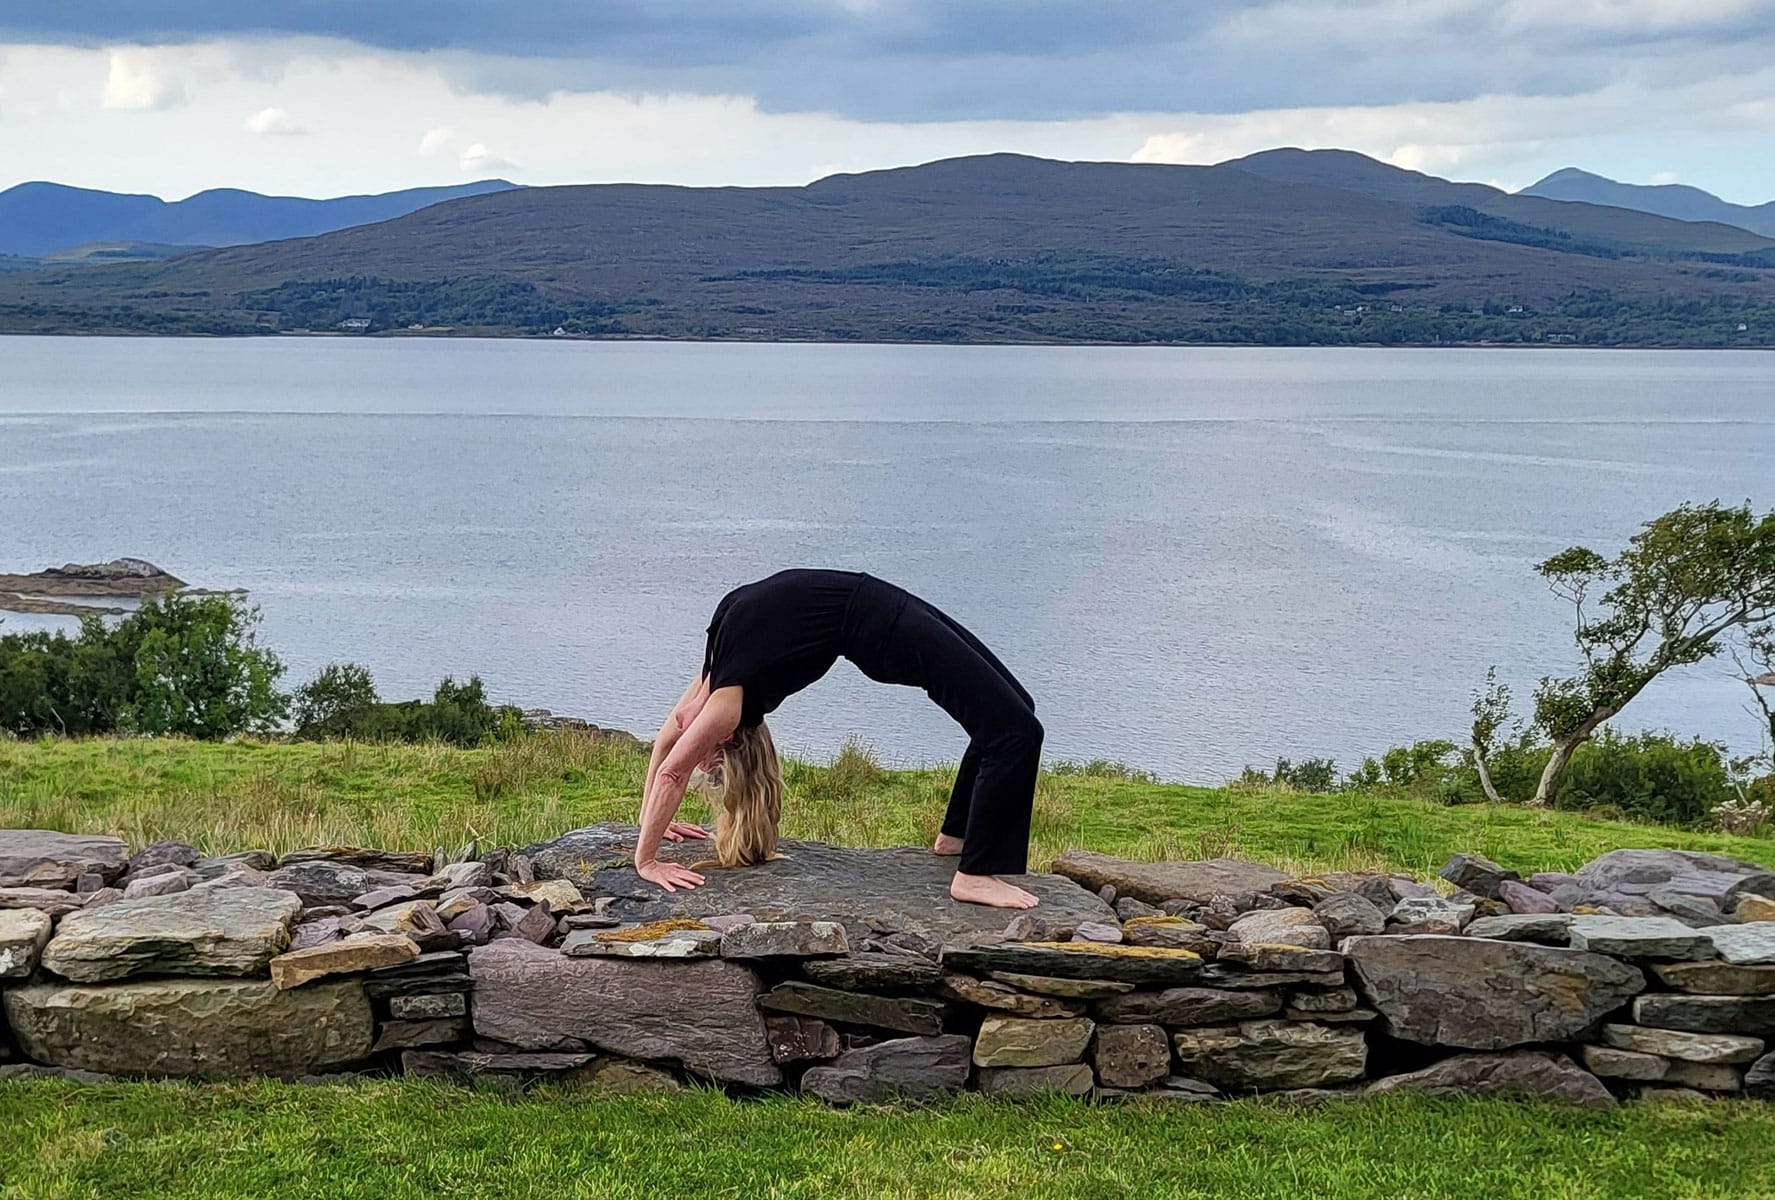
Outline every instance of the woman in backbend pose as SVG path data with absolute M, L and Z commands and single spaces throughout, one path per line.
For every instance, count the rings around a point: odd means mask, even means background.
M 959 901 L 1009 908 L 1032 908 L 1035 896 L 995 876 L 1026 871 L 1028 836 L 1043 733 L 1030 695 L 979 640 L 931 604 L 867 574 L 826 570 L 787 570 L 733 590 L 720 602 L 710 623 L 703 666 L 658 732 L 647 773 L 635 861 L 639 875 L 671 891 L 705 882 L 693 869 L 655 858 L 661 840 L 708 837 L 703 828 L 673 820 L 694 772 L 700 767 L 713 784 L 718 807 L 714 835 L 716 860 L 726 868 L 763 862 L 776 854 L 782 785 L 778 758 L 764 716 L 825 674 L 841 654 L 877 682 L 921 687 L 970 734 L 934 852 L 959 858 L 950 894 Z

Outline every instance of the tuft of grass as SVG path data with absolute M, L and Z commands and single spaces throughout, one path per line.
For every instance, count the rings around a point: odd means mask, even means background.
M 646 764 L 646 751 L 615 741 L 555 731 L 474 750 L 441 745 L 123 739 L 0 741 L 0 826 L 115 833 L 134 845 L 174 836 L 216 853 L 259 847 L 279 852 L 331 841 L 419 851 L 477 840 L 483 845 L 524 845 L 598 820 L 634 821 Z M 1032 862 L 1040 866 L 1068 847 L 1086 847 L 1141 860 L 1246 857 L 1300 872 L 1346 869 L 1433 871 L 1457 851 L 1479 852 L 1520 871 L 1570 869 L 1612 848 L 1667 847 L 1712 851 L 1775 865 L 1775 836 L 1740 836 L 1596 819 L 1585 814 L 1488 805 L 1449 806 L 1398 796 L 1195 787 L 1083 769 L 1041 774 L 1032 821 Z M 889 769 L 855 742 L 828 763 L 785 762 L 784 834 L 853 845 L 930 844 L 940 825 L 953 779 L 953 769 Z M 707 819 L 701 800 L 687 798 L 685 819 Z

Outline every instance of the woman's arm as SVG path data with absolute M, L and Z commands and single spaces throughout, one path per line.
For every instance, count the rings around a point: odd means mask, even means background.
M 672 892 L 678 887 L 692 888 L 704 882 L 702 876 L 676 863 L 662 862 L 656 858 L 660 840 L 667 835 L 695 768 L 732 735 L 740 722 L 742 691 L 734 685 L 713 691 L 662 761 L 643 800 L 635 858 L 637 873 Z
M 708 698 L 708 680 L 706 675 L 700 675 L 689 685 L 664 722 L 655 738 L 643 787 L 643 797 L 651 790 L 658 768 L 684 731 L 695 718 Z

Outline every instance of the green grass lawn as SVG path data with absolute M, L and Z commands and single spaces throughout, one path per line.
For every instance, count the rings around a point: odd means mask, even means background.
M 1747 1102 L 1692 1106 L 1635 1104 L 1604 1115 L 1533 1105 L 1396 1098 L 1307 1110 L 1254 1101 L 1187 1107 L 1119 1107 L 1063 1101 L 1015 1103 L 970 1096 L 946 1105 L 841 1111 L 788 1097 L 736 1100 L 708 1091 L 673 1097 L 601 1099 L 549 1089 L 518 1100 L 391 1079 L 358 1086 L 119 1084 L 87 1089 L 53 1082 L 0 1083 L 0 1198 L 247 1197 L 1027 1197 L 1431 1198 L 1775 1197 L 1775 1105 Z M 463 843 L 518 845 L 600 819 L 633 819 L 646 757 L 631 749 L 553 734 L 474 752 L 445 747 L 157 741 L 0 742 L 0 826 L 116 832 L 135 844 L 176 836 L 214 852 L 341 841 L 415 850 Z M 1507 807 L 1450 807 L 1383 795 L 1311 795 L 1140 782 L 1109 773 L 1044 773 L 1034 823 L 1037 863 L 1071 845 L 1145 858 L 1239 855 L 1300 869 L 1393 867 L 1427 875 L 1456 850 L 1480 851 L 1520 870 L 1570 868 L 1612 847 L 1667 846 L 1714 850 L 1775 864 L 1775 840 L 1690 832 Z M 924 842 L 935 833 L 951 775 L 945 770 L 884 770 L 850 752 L 828 765 L 789 764 L 784 824 L 790 834 L 856 844 Z
M 91 1088 L 36 1082 L 0 1086 L 0 1196 L 46 1200 L 147 1196 L 221 1198 L 586 1197 L 1065 1197 L 1069 1200 L 1178 1197 L 1304 1200 L 1459 1197 L 1463 1200 L 1775 1196 L 1775 1106 L 1760 1103 L 1631 1105 L 1603 1114 L 1508 1102 L 1394 1099 L 1299 1109 L 1258 1101 L 1170 1107 L 1120 1107 L 1054 1100 L 1017 1103 L 970 1097 L 939 1106 L 836 1110 L 796 1099 L 734 1100 L 710 1091 L 665 1098 L 588 1099 L 558 1092 L 514 1100 L 402 1081 L 351 1086 L 141 1084 Z
M 566 735 L 544 735 L 475 751 L 442 746 L 234 742 L 220 745 L 172 740 L 0 741 L 0 826 L 115 832 L 136 846 L 161 837 L 179 837 L 212 852 L 343 842 L 406 849 L 454 848 L 473 837 L 488 845 L 522 845 L 597 820 L 634 820 L 645 763 L 644 753 Z M 1678 847 L 1715 851 L 1775 864 L 1775 837 L 1746 838 L 1592 819 L 1579 814 L 1486 805 L 1448 807 L 1416 799 L 1358 794 L 1316 795 L 1140 782 L 1108 774 L 1044 773 L 1039 785 L 1033 832 L 1037 864 L 1073 845 L 1147 859 L 1243 856 L 1297 869 L 1393 868 L 1428 874 L 1458 850 L 1480 852 L 1518 870 L 1569 869 L 1611 848 Z M 946 770 L 884 770 L 854 751 L 827 765 L 787 764 L 784 823 L 787 834 L 857 845 L 925 843 L 935 835 L 952 775 Z M 702 816 L 701 802 L 692 798 L 686 812 Z

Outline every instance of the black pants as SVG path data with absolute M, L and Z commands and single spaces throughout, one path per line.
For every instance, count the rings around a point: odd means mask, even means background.
M 957 869 L 970 875 L 1021 874 L 1027 870 L 1028 843 L 1043 732 L 1029 694 L 1007 669 L 976 637 L 933 605 L 895 588 L 905 599 L 895 618 L 870 639 L 867 653 L 851 656 L 863 672 L 876 681 L 919 686 L 971 736 L 962 758 L 941 830 L 965 842 Z M 871 578 L 864 586 L 891 587 Z

